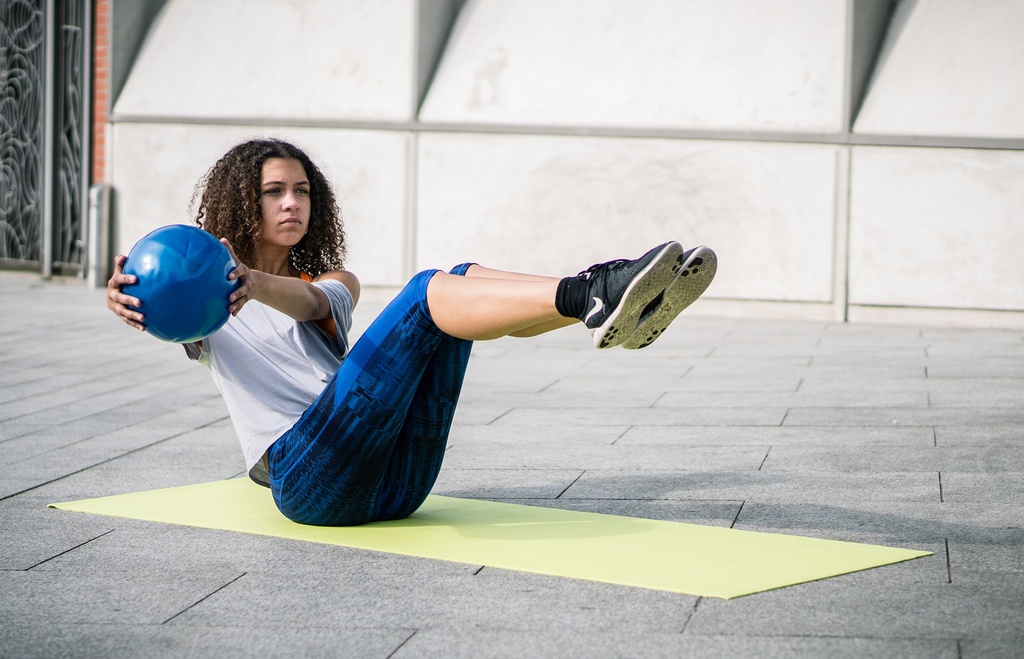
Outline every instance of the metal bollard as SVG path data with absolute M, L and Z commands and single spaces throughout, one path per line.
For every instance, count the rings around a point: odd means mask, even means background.
M 111 244 L 110 209 L 111 185 L 104 183 L 100 183 L 92 186 L 89 191 L 87 272 L 88 286 L 92 288 L 101 288 L 105 287 L 112 273 L 111 268 Z

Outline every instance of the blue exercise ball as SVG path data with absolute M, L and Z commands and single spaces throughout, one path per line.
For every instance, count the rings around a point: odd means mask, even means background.
M 171 225 L 155 230 L 139 240 L 129 253 L 123 271 L 136 277 L 138 283 L 121 287 L 123 292 L 137 298 L 142 304 L 137 310 L 143 314 L 146 331 L 162 340 L 179 343 L 199 341 L 222 327 L 229 319 L 228 298 L 240 283 L 227 278 L 236 265 L 227 248 L 212 235 L 196 227 L 184 225 Z

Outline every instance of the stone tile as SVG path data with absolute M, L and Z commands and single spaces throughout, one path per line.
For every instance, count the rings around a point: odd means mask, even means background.
M 932 427 L 790 426 L 632 426 L 614 442 L 618 445 L 627 444 L 645 445 L 654 444 L 686 445 L 691 444 L 711 445 L 752 444 L 768 446 L 794 445 L 845 446 L 903 446 L 932 447 L 936 441 Z
M 994 585 L 983 592 L 954 584 L 897 588 L 882 584 L 859 586 L 859 573 L 728 601 L 703 599 L 687 627 L 687 634 L 728 634 L 741 627 L 746 635 L 832 637 L 841 629 L 846 636 L 881 638 L 923 638 L 952 641 L 964 636 L 979 637 L 1008 634 L 1019 628 L 1019 621 L 1024 613 L 1024 591 L 1018 586 Z
M 166 622 L 240 577 L 239 573 L 217 570 L 202 573 L 157 563 L 147 570 L 139 568 L 132 571 L 130 587 L 125 588 L 124 574 L 107 571 L 97 564 L 87 573 L 70 575 L 54 571 L 14 571 L 0 572 L 0 585 L 6 596 L 0 600 L 0 616 L 6 623 L 65 624 L 136 624 L 158 625 Z
M 787 410 L 767 408 L 752 409 L 748 408 L 670 408 L 662 409 L 640 408 L 604 408 L 600 409 L 562 408 L 547 410 L 532 408 L 517 408 L 495 421 L 501 425 L 539 425 L 545 423 L 583 425 L 649 425 L 653 426 L 724 425 L 781 425 Z
M 0 317 L 0 453 L 6 458 L 0 484 L 0 646 L 13 656 L 180 656 L 329 655 L 341 648 L 355 656 L 551 656 L 1017 656 L 1024 609 L 1023 405 L 1024 334 L 1008 331 L 683 316 L 663 338 L 644 351 L 594 351 L 582 326 L 533 339 L 477 343 L 436 494 L 922 549 L 934 556 L 729 601 L 671 594 L 252 535 L 51 510 L 48 503 L 242 476 L 242 458 L 222 404 L 206 371 L 184 359 L 179 349 L 110 322 L 101 291 L 0 272 L 0 306 L 17 303 L 26 313 Z M 389 299 L 391 291 L 367 289 L 356 314 L 357 333 Z
M 1010 423 L 1001 425 L 948 425 L 935 427 L 936 445 L 941 446 L 1019 446 L 1024 445 L 1024 425 Z
M 379 657 L 391 656 L 414 632 L 403 628 L 381 629 L 314 626 L 275 629 L 273 634 L 262 628 L 240 624 L 215 628 L 175 624 L 165 625 L 113 624 L 48 624 L 44 633 L 38 624 L 23 623 L 5 624 L 0 634 L 0 641 L 9 657 L 63 657 L 67 658 L 144 656 L 149 658 L 210 657 L 234 658 L 258 654 L 262 657 L 333 656 L 342 648 L 348 656 Z
M 553 448 L 549 443 L 524 442 L 504 445 L 499 449 L 489 446 L 470 444 L 453 447 L 446 459 L 446 465 L 466 468 L 470 466 L 504 469 L 556 469 L 560 468 L 585 469 L 695 470 L 714 470 L 733 469 L 741 471 L 757 470 L 764 460 L 767 450 L 760 446 L 651 446 L 617 445 L 611 446 L 571 444 Z
M 851 475 L 841 474 L 809 474 L 757 471 L 716 470 L 661 472 L 613 469 L 589 469 L 561 496 L 573 499 L 603 498 L 673 500 L 712 500 L 788 502 L 798 505 L 811 502 L 842 503 L 852 498 L 864 502 L 939 502 L 939 487 L 937 474 L 880 473 Z
M 784 471 L 815 472 L 839 472 L 843 473 L 891 471 L 908 472 L 943 472 L 953 469 L 966 472 L 1024 472 L 1024 447 L 888 447 L 876 446 L 868 450 L 858 447 L 777 446 L 772 449 L 762 469 L 767 472 Z
M 775 392 L 669 392 L 660 397 L 653 406 L 657 408 L 677 407 L 696 408 L 733 407 L 778 408 L 854 408 L 869 407 L 928 408 L 928 396 L 926 392 L 902 391 L 840 391 L 818 392 L 800 390 L 796 392 L 779 393 Z
M 958 462 L 950 467 L 958 471 L 942 470 L 943 500 L 956 503 L 988 503 L 996 505 L 1024 505 L 1024 469 L 1013 470 L 1012 462 L 1007 459 L 1007 464 L 993 464 L 993 469 L 976 472 L 967 472 L 964 464 Z M 1014 450 L 1018 457 L 1017 464 L 1024 462 L 1024 447 Z
M 1003 426 L 1009 424 L 1024 424 L 1024 409 L 990 408 L 944 408 L 940 409 L 894 408 L 793 408 L 786 417 L 785 425 L 853 425 L 876 426 L 880 425 L 905 426 L 938 426 L 949 425 L 958 426 L 971 424 Z
M 482 468 L 465 468 L 462 461 L 448 459 L 443 467 L 433 490 L 434 494 L 463 498 L 498 499 L 555 499 L 580 476 L 581 471 L 569 469 L 514 468 L 506 469 L 486 467 Z
M 631 427 L 624 425 L 620 426 L 598 425 L 586 426 L 545 424 L 532 426 L 522 425 L 497 425 L 481 426 L 455 425 L 450 432 L 448 447 L 457 446 L 464 443 L 476 443 L 490 445 L 509 443 L 518 443 L 524 440 L 535 442 L 544 441 L 555 447 L 570 443 L 599 444 L 614 444 Z

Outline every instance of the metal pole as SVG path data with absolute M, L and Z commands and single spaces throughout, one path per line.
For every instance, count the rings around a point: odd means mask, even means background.
M 89 187 L 88 196 L 89 201 L 87 218 L 88 228 L 87 279 L 89 288 L 104 288 L 110 276 L 109 266 L 111 261 L 110 246 L 110 202 L 111 190 L 109 184 L 102 183 Z
M 93 264 L 91 260 L 92 253 L 91 228 L 87 226 L 91 219 L 92 147 L 92 123 L 93 23 L 92 19 L 93 7 L 93 0 L 81 0 L 83 9 L 82 62 L 82 127 L 80 177 L 80 196 L 79 208 L 82 215 L 80 219 L 80 239 L 85 246 L 80 253 L 83 264 L 81 274 L 83 278 L 88 276 L 87 268 L 91 271 Z
M 43 122 L 42 193 L 40 201 L 42 216 L 42 234 L 41 238 L 42 276 L 47 279 L 53 276 L 54 226 L 54 169 L 55 161 L 54 100 L 56 69 L 55 43 L 56 39 L 56 0 L 46 0 L 44 11 L 45 32 L 44 37 L 45 58 L 44 67 Z

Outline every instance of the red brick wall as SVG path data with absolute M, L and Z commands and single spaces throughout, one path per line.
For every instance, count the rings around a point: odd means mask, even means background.
M 110 86 L 110 73 L 109 69 L 110 59 L 110 0 L 94 0 L 93 45 L 93 102 L 92 167 L 92 183 L 104 181 L 105 175 L 106 135 L 107 129 Z

